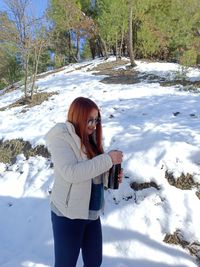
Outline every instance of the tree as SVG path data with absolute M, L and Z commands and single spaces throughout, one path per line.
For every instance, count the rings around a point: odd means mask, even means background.
M 128 25 L 127 13 L 128 13 L 127 5 L 125 0 L 102 0 L 97 2 L 98 4 L 99 12 L 98 16 L 97 21 L 99 28 L 99 35 L 104 45 L 104 49 L 106 53 L 108 47 L 112 47 L 116 56 L 116 59 L 121 57 L 122 46 L 124 41 L 125 32 L 127 31 Z
M 16 39 L 16 44 L 18 48 L 21 55 L 21 62 L 23 67 L 24 73 L 24 90 L 25 98 L 29 97 L 28 96 L 28 87 L 27 89 L 28 82 L 29 68 L 28 64 L 30 55 L 30 46 L 31 42 L 30 37 L 30 27 L 31 23 L 26 15 L 26 11 L 29 3 L 28 0 L 7 0 L 6 3 L 13 19 L 13 23 L 16 28 L 17 32 Z M 11 40 L 6 40 L 9 41 Z
M 16 52 L 18 55 L 18 59 L 21 64 L 23 72 L 24 83 L 24 96 L 26 100 L 30 97 L 32 98 L 38 67 L 40 57 L 42 50 L 46 45 L 47 38 L 45 40 L 44 33 L 45 31 L 42 25 L 42 20 L 33 16 L 28 12 L 29 4 L 30 4 L 29 0 L 6 0 L 5 2 L 7 5 L 10 19 L 7 15 L 3 17 L 0 30 L 0 41 L 15 46 L 17 51 Z M 31 80 L 32 83 L 30 87 L 30 93 L 28 86 Z M 32 78 L 30 81 L 30 76 Z
M 189 50 L 195 51 L 197 58 L 198 50 L 199 37 L 197 33 L 200 26 L 199 24 L 200 18 L 200 2 L 197 0 L 172 0 L 168 1 L 156 0 L 150 1 L 146 0 L 136 1 L 135 15 L 140 23 L 138 31 L 138 42 L 137 51 L 145 57 L 154 57 L 166 60 L 181 60 L 181 57 Z
M 16 48 L 11 45 L 1 43 L 0 48 L 0 89 L 4 88 L 4 87 L 14 83 L 22 78 L 22 70 L 20 65 L 16 57 Z
M 130 58 L 131 66 L 132 67 L 136 66 L 134 59 L 133 44 L 133 5 L 132 7 L 133 3 L 132 0 L 128 0 L 129 12 L 129 35 L 128 33 L 129 37 L 129 47 L 128 45 L 129 49 L 129 54 Z
M 17 36 L 17 31 L 13 23 L 8 17 L 7 13 L 5 12 L 0 12 L 0 78 L 1 76 L 0 83 L 0 88 L 1 88 L 15 82 L 21 78 L 21 68 L 16 56 L 17 52 L 16 40 Z
M 80 40 L 82 36 L 85 36 L 92 32 L 94 27 L 93 21 L 81 10 L 81 3 L 80 1 L 70 0 L 51 0 L 50 2 L 50 6 L 48 12 L 48 17 L 51 19 L 52 23 L 52 27 L 58 34 L 62 32 L 66 33 L 67 31 L 68 42 L 67 40 L 70 56 L 68 57 L 73 57 L 76 61 L 80 61 Z M 76 51 L 75 55 L 71 53 L 74 51 L 70 49 L 73 47 L 72 41 L 75 36 L 76 40 Z M 85 0 L 85 4 L 86 6 L 86 2 Z
M 35 23 L 34 30 L 34 32 L 32 40 L 31 48 L 32 52 L 32 63 L 33 61 L 32 67 L 33 65 L 32 71 L 32 75 L 30 91 L 30 97 L 32 100 L 34 91 L 35 86 L 36 78 L 38 72 L 38 68 L 40 61 L 41 55 L 43 51 L 47 46 L 48 44 L 48 40 L 45 27 L 44 26 L 41 22 L 41 19 L 38 24 Z

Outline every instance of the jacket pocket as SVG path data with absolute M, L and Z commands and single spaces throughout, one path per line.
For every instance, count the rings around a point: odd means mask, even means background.
M 66 199 L 66 206 L 68 206 L 68 204 L 70 196 L 72 185 L 71 183 L 70 185 Z

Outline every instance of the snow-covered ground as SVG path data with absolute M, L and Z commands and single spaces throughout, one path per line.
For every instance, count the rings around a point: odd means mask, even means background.
M 25 107 L 17 107 L 0 112 L 0 139 L 9 139 L 22 138 L 31 142 L 33 147 L 44 143 L 44 134 L 56 123 L 65 121 L 68 108 L 73 99 L 79 96 L 91 97 L 100 107 L 102 114 L 105 150 L 118 149 L 124 151 L 124 160 L 123 165 L 125 176 L 119 190 L 109 190 L 105 192 L 106 203 L 105 212 L 102 216 L 103 234 L 104 241 L 103 246 L 104 257 L 102 267 L 166 267 L 170 266 L 181 267 L 193 267 L 198 265 L 194 258 L 185 250 L 178 246 L 169 245 L 163 242 L 165 234 L 173 234 L 176 230 L 180 231 L 184 239 L 190 242 L 200 241 L 200 218 L 198 209 L 200 202 L 195 193 L 197 189 L 187 190 L 182 190 L 170 185 L 165 177 L 165 170 L 171 170 L 177 178 L 182 172 L 193 174 L 196 182 L 200 182 L 200 94 L 181 91 L 176 86 L 162 87 L 157 83 L 148 83 L 147 80 L 136 84 L 104 84 L 99 81 L 104 77 L 92 75 L 91 68 L 103 61 L 96 60 L 89 62 L 67 66 L 61 71 L 39 79 L 37 83 L 39 92 L 50 92 L 57 91 L 59 95 L 54 95 L 39 106 L 32 107 L 25 112 L 20 111 Z M 53 180 L 53 171 L 50 167 L 50 161 L 40 156 L 32 157 L 27 160 L 23 155 L 19 155 L 15 164 L 10 166 L 0 163 L 0 267 L 46 267 L 53 266 L 53 243 L 50 218 L 49 201 L 49 193 Z M 150 63 L 138 61 L 136 69 L 142 74 L 147 73 L 170 78 L 179 67 L 177 64 L 165 63 Z M 8 106 L 22 96 L 22 92 L 18 90 L 0 96 L 0 107 Z M 131 182 L 144 183 L 142 182 L 156 182 L 160 189 L 151 188 L 135 191 L 129 187 Z M 191 68 L 187 76 L 194 80 L 200 80 L 200 70 Z M 82 267 L 82 259 L 80 255 L 77 266 Z M 81 65 L 82 69 L 76 70 Z M 91 62 L 89 66 L 83 66 Z

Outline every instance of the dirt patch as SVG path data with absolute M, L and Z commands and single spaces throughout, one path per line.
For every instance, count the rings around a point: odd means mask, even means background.
M 109 77 L 106 77 L 100 81 L 103 83 L 108 84 L 135 84 L 140 82 L 140 79 L 136 73 L 127 74 L 129 73 L 127 73 L 121 74 L 117 73 L 119 74 L 113 74 Z
M 162 81 L 161 80 L 160 85 L 165 87 L 166 86 L 170 86 L 181 85 L 183 86 L 183 90 L 191 91 L 189 90 L 194 91 L 200 89 L 200 81 L 196 81 L 180 80 L 176 80 L 172 81 Z
M 130 185 L 130 186 L 133 190 L 137 191 L 153 187 L 154 188 L 158 190 L 160 189 L 158 185 L 154 182 L 148 182 L 140 183 L 132 182 Z
M 37 156 L 42 156 L 46 158 L 50 158 L 50 154 L 45 146 L 41 145 L 37 146 L 34 148 L 33 149 L 29 141 L 25 141 L 22 139 L 13 139 L 11 140 L 5 140 L 7 141 L 0 140 L 0 162 L 11 164 L 14 164 L 16 161 L 17 155 L 22 154 L 24 154 L 27 160 L 29 157 L 39 155 Z
M 90 71 L 96 71 L 98 72 L 93 74 L 95 75 L 110 75 L 110 74 L 118 72 L 121 69 L 114 69 L 117 68 L 122 67 L 124 68 L 127 63 L 128 65 L 129 61 L 127 60 L 117 60 L 109 62 L 105 61 L 104 63 L 99 64 L 95 67 L 89 70 Z
M 22 106 L 26 105 L 26 109 L 26 110 L 21 111 L 24 112 L 28 109 L 27 108 L 30 108 L 34 106 L 39 105 L 45 101 L 47 101 L 51 96 L 56 95 L 59 93 L 57 92 L 51 92 L 49 93 L 45 92 L 41 92 L 43 93 L 38 93 L 34 94 L 32 100 L 29 98 L 24 98 L 24 97 L 11 104 L 5 107 L 1 108 L 0 107 L 0 111 L 3 111 L 10 108 Z
M 195 85 L 200 88 L 200 81 L 196 81 L 180 80 L 177 80 L 173 81 L 169 81 L 161 82 L 161 85 L 164 86 L 173 86 L 179 84 L 183 85 L 184 86 L 191 85 L 191 84 Z
M 103 83 L 110 84 L 132 84 L 139 83 L 140 81 L 139 72 L 136 72 L 134 69 L 127 65 L 130 62 L 126 60 L 116 60 L 118 61 L 106 62 L 102 63 L 98 65 L 94 68 L 89 71 L 94 71 L 96 72 L 92 74 L 95 75 L 104 75 L 109 76 L 104 78 L 100 81 Z
M 200 242 L 189 242 L 183 238 L 183 235 L 182 235 L 180 230 L 176 230 L 173 234 L 166 234 L 163 241 L 166 243 L 171 244 L 178 245 L 185 249 L 187 249 L 191 255 L 195 256 L 199 261 L 200 259 Z
M 127 60 L 116 60 L 118 61 L 106 62 L 105 62 L 96 66 L 96 67 L 90 70 L 91 71 L 95 71 L 94 75 L 104 75 L 109 76 L 102 79 L 101 82 L 107 84 L 135 84 L 145 80 L 148 80 L 148 82 L 159 82 L 157 81 L 162 80 L 164 79 L 160 77 L 152 74 L 142 74 L 134 69 L 134 68 L 130 67 L 130 65 L 126 65 L 130 62 Z
M 128 65 L 129 61 L 127 60 L 116 60 L 118 61 L 106 62 L 98 65 L 94 68 L 89 71 L 95 71 L 94 75 L 104 75 L 109 76 L 104 78 L 100 81 L 103 83 L 110 84 L 133 84 L 138 83 L 142 81 L 145 81 L 149 83 L 153 83 L 158 82 L 162 86 L 168 86 L 183 85 L 183 89 L 181 90 L 194 91 L 198 91 L 196 90 L 200 88 L 200 81 L 176 80 L 170 81 L 169 81 L 167 77 L 161 77 L 157 75 L 149 73 L 146 73 L 148 74 L 138 72 L 133 68 Z

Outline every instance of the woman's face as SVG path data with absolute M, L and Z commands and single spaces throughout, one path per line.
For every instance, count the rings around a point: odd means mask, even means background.
M 90 135 L 94 132 L 96 128 L 96 124 L 99 122 L 98 111 L 99 110 L 93 109 L 90 113 L 87 121 L 86 130 L 87 134 Z

